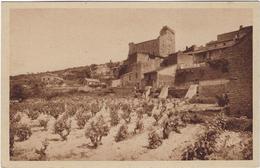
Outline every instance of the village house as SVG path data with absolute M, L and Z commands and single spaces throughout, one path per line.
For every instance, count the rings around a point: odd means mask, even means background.
M 144 76 L 144 82 L 146 86 L 152 86 L 154 88 L 162 88 L 164 86 L 173 86 L 174 84 L 175 74 L 177 66 L 177 64 L 176 64 L 165 67 L 162 67 L 156 70 L 149 72 L 145 73 Z
M 199 47 L 193 46 L 182 52 L 193 57 L 193 63 L 188 66 L 177 66 L 174 85 L 175 88 L 184 88 L 189 89 L 190 86 L 195 84 L 198 85 L 198 92 L 200 96 L 209 97 L 215 97 L 224 93 L 226 93 L 230 100 L 230 110 L 235 114 L 251 116 L 252 114 L 252 26 L 244 27 L 240 26 L 239 30 L 218 35 L 217 40 L 207 43 L 205 47 Z M 177 64 L 178 62 L 178 57 L 177 58 Z
M 55 85 L 62 84 L 64 82 L 63 78 L 62 78 L 55 74 L 46 74 L 41 77 L 41 82 L 42 82 L 49 85 Z
M 96 79 L 89 78 L 85 78 L 84 83 L 83 81 L 84 85 L 86 85 L 92 87 L 96 87 L 100 86 L 101 83 L 100 80 Z
M 230 110 L 235 114 L 251 116 L 252 114 L 252 26 L 248 26 L 246 27 L 240 26 L 238 30 L 217 35 L 217 40 L 209 42 L 204 46 L 199 46 L 193 45 L 182 51 L 175 52 L 175 34 L 171 29 L 166 26 L 161 30 L 160 35 L 157 39 L 136 44 L 132 43 L 129 44 L 129 51 L 128 58 L 125 62 L 124 67 L 124 73 L 120 76 L 121 86 L 151 86 L 157 88 L 161 88 L 164 86 L 168 86 L 177 90 L 186 90 L 186 92 L 191 88 L 197 88 L 198 95 L 206 97 L 212 97 L 216 98 L 216 95 L 227 94 L 230 100 Z M 194 87 L 195 84 L 199 87 Z M 166 45 L 159 45 L 162 43 Z
M 200 82 L 201 85 L 205 85 L 203 83 L 204 80 L 215 80 L 211 84 L 212 86 L 215 82 L 217 86 L 219 83 L 223 84 L 227 82 L 228 80 L 220 78 L 227 78 L 227 73 L 223 67 L 220 72 L 219 69 L 215 70 L 208 68 L 209 64 L 223 64 L 222 67 L 226 63 L 224 50 L 231 47 L 238 42 L 242 38 L 250 32 L 251 26 L 244 27 L 240 26 L 239 30 L 231 32 L 218 35 L 216 41 L 212 41 L 208 43 L 204 46 L 197 47 L 195 44 L 190 47 L 186 47 L 185 51 L 179 51 L 175 53 L 172 53 L 162 61 L 161 66 L 158 70 L 160 71 L 161 67 L 165 67 L 177 65 L 176 68 L 172 68 L 173 71 L 178 71 L 178 79 L 174 82 L 170 82 L 172 85 L 170 86 L 188 87 L 192 84 Z M 159 87 L 158 83 L 167 83 L 164 78 L 153 78 L 154 82 L 148 80 L 157 74 L 156 71 L 146 73 L 145 83 L 151 86 Z M 170 76 L 177 73 L 168 71 Z M 175 80 L 175 77 L 171 77 L 173 81 Z M 206 81 L 205 84 L 211 83 Z M 156 85 L 153 84 L 156 83 Z
M 121 80 L 119 79 L 114 79 L 116 80 L 112 80 L 111 83 L 111 87 L 120 87 L 121 85 Z
M 106 79 L 110 79 L 114 78 L 113 70 L 112 72 L 111 69 L 106 65 L 108 64 L 100 64 L 102 65 L 97 65 L 93 68 L 90 68 L 91 72 L 91 77 L 93 78 Z
M 240 26 L 239 30 L 217 35 L 217 41 L 212 41 L 203 46 L 198 47 L 194 45 L 188 47 L 183 51 L 172 53 L 170 53 L 168 57 L 164 58 L 160 66 L 154 70 L 144 73 L 144 84 L 147 86 L 151 86 L 157 88 L 161 88 L 164 86 L 169 86 L 182 91 L 186 89 L 187 91 L 195 85 L 197 85 L 197 92 L 200 96 L 216 98 L 216 95 L 221 95 L 225 92 L 228 96 L 230 101 L 230 111 L 236 115 L 246 115 L 251 118 L 252 114 L 252 26 L 248 26 L 246 27 Z
M 217 39 L 216 41 L 212 41 L 208 43 L 207 43 L 205 47 L 197 47 L 194 45 L 189 49 L 191 50 L 186 51 L 186 54 L 191 55 L 194 57 L 194 63 L 198 63 L 205 62 L 209 60 L 212 60 L 221 58 L 224 56 L 222 52 L 223 52 L 223 50 L 234 45 L 235 44 L 252 30 L 252 26 L 248 26 L 246 27 L 240 26 L 239 30 L 221 34 L 217 35 Z

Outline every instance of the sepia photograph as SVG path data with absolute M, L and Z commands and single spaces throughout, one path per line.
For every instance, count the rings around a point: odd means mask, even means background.
M 7 34 L 4 38 L 7 49 L 2 57 L 5 68 L 4 73 L 7 77 L 5 92 L 5 105 L 8 110 L 2 120 L 7 130 L 8 155 L 9 161 L 182 161 L 228 161 L 232 160 L 251 161 L 255 160 L 254 156 L 255 112 L 253 112 L 253 59 L 255 44 L 255 15 L 253 7 L 240 4 L 235 8 L 225 5 L 214 8 L 207 7 L 187 8 L 183 6 L 151 5 L 147 4 L 124 6 L 102 3 L 76 3 L 79 7 L 68 4 L 62 7 L 51 1 L 47 7 L 44 3 L 32 3 L 29 7 L 23 4 L 16 3 L 16 5 L 6 2 L 2 13 Z M 253 4 L 259 8 L 260 4 Z

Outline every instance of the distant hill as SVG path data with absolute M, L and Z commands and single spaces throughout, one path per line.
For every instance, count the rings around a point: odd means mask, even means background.
M 96 65 L 98 64 L 93 64 L 86 66 L 74 67 L 61 70 L 43 72 L 39 73 L 23 74 L 14 76 L 10 76 L 11 85 L 13 84 L 17 84 L 17 83 L 25 85 L 29 85 L 33 82 L 32 81 L 36 82 L 40 82 L 41 78 L 42 77 L 48 74 L 52 74 L 64 79 L 66 81 L 70 81 L 69 83 L 74 82 L 78 83 L 80 81 L 84 80 L 84 78 L 92 78 L 99 79 L 102 81 L 106 81 L 114 79 L 116 79 L 119 77 L 119 73 L 120 67 L 122 64 L 122 62 L 107 62 L 109 63 L 102 64 Z

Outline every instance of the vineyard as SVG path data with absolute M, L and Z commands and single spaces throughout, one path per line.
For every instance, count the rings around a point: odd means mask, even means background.
M 13 160 L 248 160 L 252 159 L 252 120 L 245 118 L 233 118 L 226 115 L 224 108 L 214 104 L 196 104 L 183 100 L 174 98 L 165 100 L 153 99 L 146 100 L 142 98 L 97 96 L 77 95 L 62 97 L 56 97 L 49 100 L 41 99 L 29 99 L 22 102 L 10 103 L 10 159 Z

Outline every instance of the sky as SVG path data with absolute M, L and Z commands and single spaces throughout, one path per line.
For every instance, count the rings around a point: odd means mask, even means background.
M 42 72 L 62 69 L 93 64 L 101 64 L 110 61 L 121 61 L 127 58 L 129 41 L 136 43 L 157 38 L 162 27 L 166 25 L 175 30 L 176 51 L 183 50 L 186 46 L 190 46 L 194 44 L 198 46 L 203 45 L 212 40 L 216 40 L 218 34 L 233 31 L 238 29 L 240 25 L 248 26 L 252 24 L 252 11 L 249 9 L 172 9 L 148 9 L 120 8 L 91 9 L 87 8 L 73 9 L 57 9 L 40 8 L 36 9 L 12 9 L 10 13 L 10 25 L 9 29 L 10 33 L 10 71 L 11 75 Z

